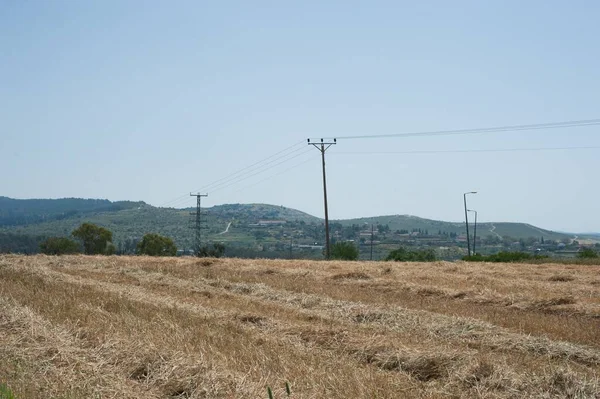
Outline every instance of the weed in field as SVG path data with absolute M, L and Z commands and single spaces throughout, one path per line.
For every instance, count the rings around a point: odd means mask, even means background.
M 0 383 L 0 399 L 16 399 L 14 395 L 7 385 Z

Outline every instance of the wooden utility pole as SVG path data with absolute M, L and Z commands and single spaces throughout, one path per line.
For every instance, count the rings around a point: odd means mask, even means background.
M 336 145 L 336 139 L 334 138 L 333 142 L 326 142 L 322 139 L 316 143 L 311 142 L 309 138 L 307 141 L 308 145 L 312 145 L 320 151 L 322 156 L 322 166 L 323 180 L 324 202 L 325 216 L 326 250 L 326 259 L 330 259 L 330 247 L 329 224 L 328 214 L 327 193 L 326 183 L 325 160 L 325 153 L 328 148 L 332 145 Z

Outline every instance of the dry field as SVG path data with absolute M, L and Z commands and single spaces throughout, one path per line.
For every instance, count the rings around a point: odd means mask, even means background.
M 536 265 L 510 264 L 330 262 L 175 258 L 66 256 L 61 257 L 0 255 L 0 382 L 8 385 L 19 398 L 267 398 L 267 385 L 273 388 L 275 398 L 286 398 L 284 383 L 289 382 L 293 398 L 600 398 L 600 267 L 550 264 Z

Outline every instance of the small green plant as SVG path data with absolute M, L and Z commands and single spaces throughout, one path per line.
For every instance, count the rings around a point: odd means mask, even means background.
M 12 392 L 8 387 L 8 386 L 2 383 L 0 383 L 0 399 L 16 399 L 16 398 Z
M 285 385 L 285 390 L 288 397 L 292 396 L 291 395 L 291 391 L 289 383 L 286 380 Z M 272 390 L 268 385 L 267 387 L 267 391 L 269 399 L 274 399 L 274 396 Z M 1 397 L 0 399 L 2 399 Z

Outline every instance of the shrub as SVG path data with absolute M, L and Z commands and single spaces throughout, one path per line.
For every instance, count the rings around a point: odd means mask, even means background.
M 224 244 L 220 243 L 213 243 L 212 246 L 205 246 L 199 249 L 199 250 L 196 255 L 199 257 L 212 257 L 219 258 L 223 256 L 225 251 L 225 247 Z
M 47 255 L 58 255 L 73 254 L 81 252 L 80 245 L 76 242 L 65 237 L 51 237 L 43 241 L 40 245 L 40 251 Z
M 154 233 L 150 233 L 145 235 L 142 239 L 137 245 L 137 253 L 141 255 L 158 256 L 175 256 L 177 252 L 177 248 L 173 241 L 169 238 Z
M 351 242 L 339 242 L 332 245 L 330 255 L 330 259 L 341 260 L 357 260 L 359 256 L 359 252 L 356 246 Z
M 584 259 L 595 259 L 600 257 L 600 256 L 597 252 L 590 248 L 584 248 L 577 254 L 577 258 Z
M 422 262 L 435 261 L 436 257 L 435 253 L 432 249 L 418 250 L 409 250 L 405 248 L 401 247 L 401 248 L 391 251 L 385 259 L 387 261 L 411 261 Z
M 485 255 L 477 254 L 461 258 L 466 261 L 481 262 L 493 262 L 504 263 L 519 262 L 537 259 L 545 259 L 549 257 L 541 255 L 532 255 L 527 253 L 521 252 L 507 252 L 503 251 L 496 254 L 489 255 Z

